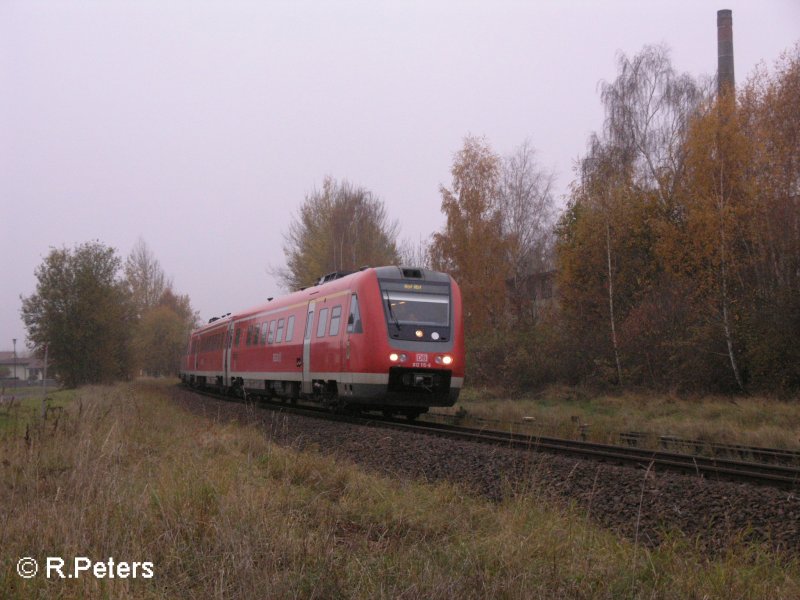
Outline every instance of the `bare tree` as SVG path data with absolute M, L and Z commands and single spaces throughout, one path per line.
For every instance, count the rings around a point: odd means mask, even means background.
M 430 252 L 430 242 L 420 236 L 416 243 L 407 238 L 402 241 L 398 250 L 401 265 L 410 266 L 425 268 L 432 268 Z
M 604 131 L 604 143 L 612 145 L 619 149 L 619 157 L 631 165 L 634 182 L 642 189 L 655 190 L 663 207 L 672 207 L 676 191 L 684 175 L 686 152 L 684 143 L 690 118 L 707 95 L 708 86 L 704 87 L 687 74 L 677 74 L 672 67 L 667 46 L 647 46 L 631 59 L 621 52 L 618 56 L 618 75 L 614 82 L 601 82 L 601 96 L 606 112 Z
M 513 292 L 517 295 L 521 293 L 525 279 L 533 274 L 549 270 L 552 266 L 553 233 L 555 209 L 552 189 L 555 177 L 554 172 L 544 170 L 537 162 L 535 149 L 527 139 L 514 153 L 503 160 L 500 179 L 500 204 L 503 221 L 503 231 L 507 241 L 508 260 Z
M 165 290 L 171 288 L 171 282 L 165 275 L 157 259 L 144 240 L 140 236 L 127 258 L 124 265 L 125 280 L 130 294 L 136 317 L 140 318 L 146 311 L 156 306 L 161 298 Z

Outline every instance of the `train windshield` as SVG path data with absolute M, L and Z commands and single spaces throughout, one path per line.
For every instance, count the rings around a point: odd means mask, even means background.
M 419 293 L 408 293 L 384 291 L 383 295 L 390 321 L 402 324 L 449 326 L 449 296 Z

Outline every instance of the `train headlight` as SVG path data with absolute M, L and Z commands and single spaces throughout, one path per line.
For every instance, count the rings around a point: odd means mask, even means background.
M 393 362 L 397 362 L 399 359 L 399 355 L 396 353 L 391 353 L 389 356 L 390 361 Z
M 448 365 L 452 364 L 453 360 L 452 356 L 446 355 L 442 357 L 442 360 L 443 364 Z
M 420 329 L 419 329 L 415 331 L 415 334 L 417 338 L 422 338 L 424 335 L 424 331 Z

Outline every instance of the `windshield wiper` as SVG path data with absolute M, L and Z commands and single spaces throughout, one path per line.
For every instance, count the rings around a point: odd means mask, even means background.
M 393 311 L 390 298 L 387 293 L 387 299 L 386 297 L 387 302 L 388 312 L 391 319 L 393 323 L 396 327 L 398 332 L 402 329 Z

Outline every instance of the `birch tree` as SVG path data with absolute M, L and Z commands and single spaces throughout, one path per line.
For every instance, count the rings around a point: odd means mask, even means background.
M 753 205 L 749 200 L 752 196 L 751 182 L 746 175 L 751 147 L 742 130 L 734 102 L 723 98 L 714 107 L 693 123 L 687 145 L 688 187 L 682 202 L 685 212 L 685 226 L 677 230 L 673 254 L 665 256 L 680 276 L 692 279 L 695 285 L 696 303 L 701 315 L 712 325 L 716 325 L 724 343 L 724 354 L 737 388 L 744 392 L 745 384 L 741 369 L 736 327 L 742 316 L 742 295 L 748 284 L 745 275 L 752 256 L 747 224 L 752 217 Z M 715 352 L 713 345 L 706 350 Z

